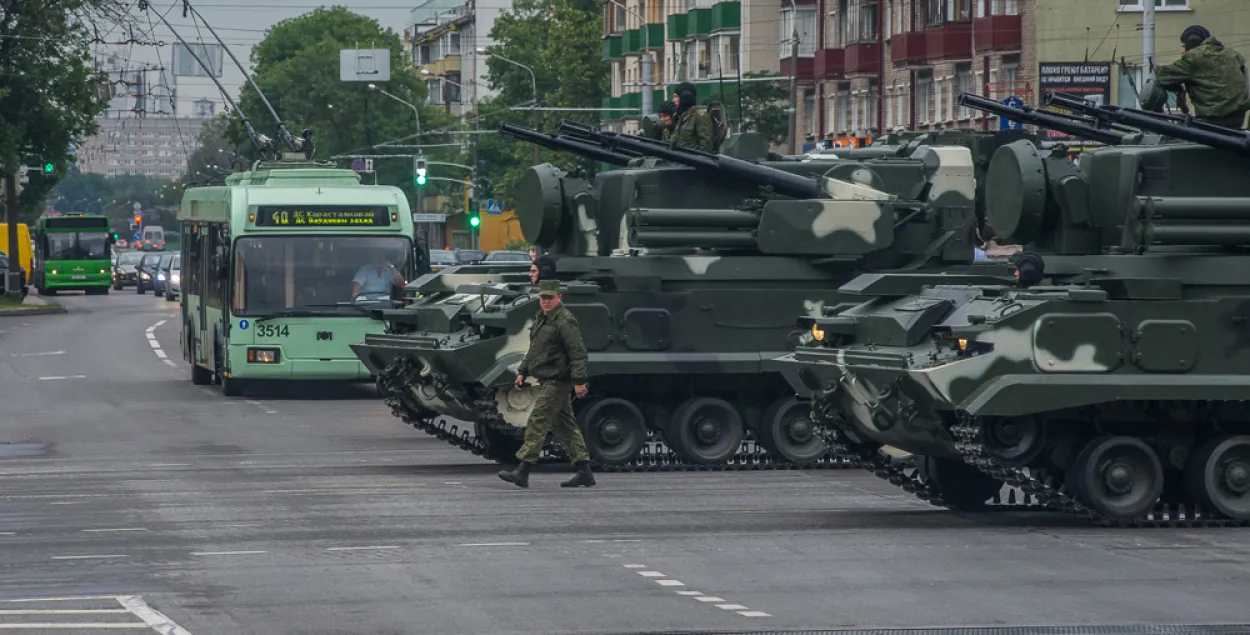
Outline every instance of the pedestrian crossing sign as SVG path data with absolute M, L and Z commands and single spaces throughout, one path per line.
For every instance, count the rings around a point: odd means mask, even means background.
M 487 214 L 494 215 L 502 215 L 502 208 L 501 201 L 494 199 L 487 199 Z

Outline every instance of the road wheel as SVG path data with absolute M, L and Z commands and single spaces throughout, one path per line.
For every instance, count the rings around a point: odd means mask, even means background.
M 580 410 L 577 416 L 590 456 L 603 465 L 623 465 L 635 460 L 639 455 L 647 437 L 646 419 L 641 410 L 630 401 L 617 398 L 602 398 L 593 401 Z
M 760 419 L 758 439 L 767 451 L 777 457 L 798 465 L 805 465 L 813 463 L 826 453 L 826 446 L 811 420 L 811 403 L 792 397 L 781 399 L 769 406 Z
M 689 399 L 678 407 L 670 423 L 669 438 L 674 445 L 674 450 L 685 459 L 698 464 L 722 464 L 733 458 L 740 448 L 745 432 L 744 422 L 735 407 L 729 402 L 718 398 L 705 397 Z

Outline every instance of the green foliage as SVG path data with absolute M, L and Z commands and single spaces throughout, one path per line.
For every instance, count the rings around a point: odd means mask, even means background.
M 188 157 L 186 174 L 180 179 L 179 184 L 184 187 L 207 181 L 210 175 L 214 177 L 229 173 L 232 167 L 238 169 L 245 169 L 249 163 L 243 158 L 236 154 L 228 136 L 234 121 L 230 112 L 223 112 L 218 114 L 204 125 L 197 136 L 198 148 Z
M 531 247 L 526 240 L 522 238 L 515 238 L 507 241 L 503 250 L 510 251 L 527 251 Z
M 140 175 L 127 175 L 112 177 L 75 171 L 58 181 L 50 194 L 52 210 L 63 212 L 103 213 L 118 221 L 128 219 L 133 211 L 133 203 L 138 202 L 144 210 L 177 205 L 181 194 L 180 189 L 168 180 Z
M 378 87 L 419 108 L 421 128 L 426 131 L 447 124 L 451 118 L 440 109 L 425 106 L 426 88 L 403 51 L 399 37 L 390 29 L 383 30 L 376 20 L 355 14 L 342 7 L 323 8 L 277 23 L 252 51 L 253 78 L 296 138 L 305 127 L 312 130 L 318 161 L 355 151 L 361 154 L 386 154 L 385 150 L 366 146 L 416 134 L 413 109 L 376 91 L 370 91 L 365 82 L 342 82 L 339 78 L 339 50 L 352 47 L 390 49 L 392 78 Z M 412 158 L 374 159 L 377 183 L 401 187 L 413 195 Z M 240 105 L 259 133 L 277 139 L 276 124 L 252 86 L 242 87 Z M 249 162 L 259 157 L 236 117 L 231 119 L 226 138 Z M 342 167 L 350 166 L 350 159 L 336 161 Z M 394 154 L 411 154 L 410 150 L 394 150 Z M 427 195 L 432 194 L 434 180 L 426 189 Z M 372 176 L 364 176 L 365 182 L 372 183 Z
M 781 81 L 747 81 L 740 84 L 726 82 L 723 91 L 719 90 L 714 94 L 704 100 L 704 104 L 719 101 L 725 106 L 726 114 L 734 128 L 746 132 L 758 132 L 766 135 L 771 143 L 777 144 L 784 141 L 788 133 L 788 94 L 785 83 Z M 779 77 L 776 73 L 746 73 L 743 78 Z
M 7 176 L 18 172 L 23 164 L 37 167 L 20 197 L 17 211 L 21 219 L 30 220 L 37 216 L 46 196 L 73 163 L 68 151 L 72 140 L 89 136 L 97 131 L 95 119 L 108 106 L 102 78 L 92 68 L 90 18 L 100 13 L 121 10 L 120 3 L 112 0 L 20 0 L 0 3 L 0 64 L 4 77 L 0 85 L 0 173 Z M 58 168 L 53 176 L 42 175 L 44 162 L 51 162 Z
M 601 60 L 602 8 L 596 0 L 515 0 L 509 9 L 500 13 L 491 31 L 491 39 L 496 42 L 490 52 L 534 69 L 539 101 L 543 104 L 574 108 L 597 108 L 610 89 L 610 67 Z M 546 112 L 536 116 L 523 111 L 508 111 L 508 107 L 532 101 L 532 83 L 529 71 L 492 56 L 487 61 L 489 72 L 487 81 L 491 88 L 501 92 L 495 99 L 480 105 L 480 112 L 491 113 L 491 124 L 502 121 L 553 132 L 559 119 L 569 119 L 597 125 L 600 116 L 594 112 Z M 533 164 L 534 146 L 497 135 L 483 135 L 479 140 L 479 171 L 487 177 L 490 197 L 512 202 L 522 173 Z M 578 165 L 593 174 L 598 165 L 569 154 L 542 151 L 540 159 L 567 169 Z

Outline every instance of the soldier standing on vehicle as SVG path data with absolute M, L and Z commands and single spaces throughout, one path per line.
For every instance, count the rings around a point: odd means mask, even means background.
M 672 138 L 672 134 L 674 129 L 674 117 L 677 112 L 677 107 L 675 103 L 671 101 L 666 101 L 660 107 L 658 114 L 664 126 L 661 136 L 661 140 L 668 141 Z
M 707 153 L 713 152 L 714 134 L 713 123 L 709 114 L 704 110 L 698 108 L 696 104 L 696 88 L 691 82 L 683 82 L 676 87 L 674 99 L 677 113 L 675 126 L 670 140 L 680 146 Z
M 1226 47 L 1202 26 L 1195 25 L 1186 28 L 1181 37 L 1183 55 L 1173 64 L 1160 66 L 1156 70 L 1155 86 L 1149 87 L 1142 94 L 1143 109 L 1160 111 L 1167 99 L 1164 90 L 1187 94 L 1197 119 L 1213 124 L 1238 129 L 1245 128 L 1246 111 L 1250 110 L 1250 94 L 1244 57 L 1236 51 Z
M 561 487 L 594 486 L 596 482 L 589 465 L 589 455 L 581 432 L 573 417 L 572 392 L 579 398 L 587 395 L 587 353 L 577 320 L 562 303 L 558 280 L 540 280 L 539 289 L 541 311 L 530 328 L 530 344 L 515 381 L 515 388 L 521 390 L 528 375 L 539 380 L 537 397 L 526 426 L 524 443 L 516 455 L 520 463 L 512 470 L 499 471 L 498 477 L 527 489 L 530 470 L 537 461 L 550 429 L 556 441 L 566 449 L 577 471 L 574 477 L 562 483 Z

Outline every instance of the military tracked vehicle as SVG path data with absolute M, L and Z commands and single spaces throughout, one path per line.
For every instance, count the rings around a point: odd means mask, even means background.
M 808 404 L 795 397 L 780 375 L 762 370 L 763 362 L 784 353 L 797 334 L 791 315 L 841 303 L 837 286 L 862 271 L 958 268 L 1009 275 L 1008 268 L 992 263 L 972 264 L 975 220 L 972 152 L 965 146 L 930 147 L 914 142 L 888 157 L 857 161 L 755 163 L 730 156 L 698 153 L 639 138 L 565 125 L 566 136 L 553 136 L 503 124 L 505 134 L 625 167 L 599 174 L 594 183 L 546 164 L 531 167 L 521 183 L 517 211 L 524 238 L 558 257 L 558 276 L 566 285 L 564 302 L 579 320 L 590 355 L 590 397 L 575 404 L 592 457 L 601 469 L 628 470 L 835 467 L 822 440 L 811 433 Z M 528 343 L 528 327 L 537 311 L 537 296 L 522 274 L 473 277 L 452 272 L 419 280 L 407 291 L 415 301 L 405 309 L 379 312 L 389 330 L 352 347 L 377 377 L 392 411 L 412 425 L 473 453 L 509 461 L 521 442 L 535 390 L 512 390 L 512 382 Z M 439 417 L 471 422 L 463 430 Z M 549 446 L 548 459 L 561 456 Z
M 1065 512 L 1097 523 L 1133 526 L 1217 526 L 1250 524 L 1250 350 L 1244 347 L 1250 310 L 1250 134 L 1136 110 L 1097 106 L 1066 95 L 1048 94 L 1045 99 L 1095 124 L 1063 123 L 1077 134 L 1113 144 L 1082 155 L 1078 167 L 1060 152 L 1046 153 L 1024 140 L 998 148 L 988 169 L 987 218 L 994 232 L 1025 245 L 1016 284 L 945 284 L 922 275 L 866 274 L 840 290 L 861 298 L 861 304 L 798 321 L 810 331 L 805 343 L 777 363 L 797 390 L 813 394 L 813 421 L 832 436 L 834 451 L 926 500 L 958 509 L 979 509 L 1006 485 L 1024 493 L 1017 506 Z M 914 473 L 895 470 L 877 450 L 886 444 L 923 457 Z M 960 103 L 978 108 L 976 97 L 963 95 Z M 1031 113 L 1013 112 L 1012 117 L 1030 121 Z

